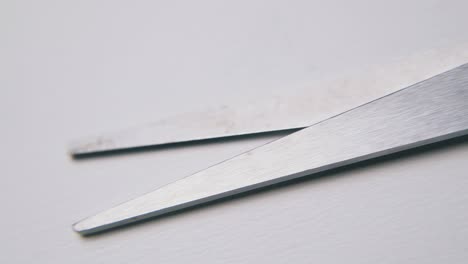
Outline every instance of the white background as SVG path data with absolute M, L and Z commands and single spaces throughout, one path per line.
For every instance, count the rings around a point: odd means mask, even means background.
M 167 116 L 224 104 L 236 105 L 245 100 L 253 101 L 274 95 L 291 94 L 306 90 L 318 94 L 325 92 L 309 84 L 324 75 L 337 75 L 350 69 L 370 67 L 429 50 L 451 47 L 468 41 L 468 1 L 335 1 L 205 1 L 42 1 L 2 0 L 0 4 L 0 184 L 1 216 L 0 263 L 349 263 L 466 263 L 468 259 L 468 142 L 463 140 L 451 145 L 339 172 L 318 180 L 309 180 L 88 238 L 83 238 L 72 231 L 71 225 L 80 219 L 147 192 L 269 140 L 267 138 L 143 152 L 73 162 L 67 154 L 67 143 L 79 137 L 148 122 Z

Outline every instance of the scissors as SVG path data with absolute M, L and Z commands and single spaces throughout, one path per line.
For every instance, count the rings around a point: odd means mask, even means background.
M 289 131 L 288 135 L 167 185 L 156 190 L 80 221 L 73 225 L 74 230 L 83 235 L 88 235 L 216 200 L 241 193 L 363 161 L 450 139 L 468 134 L 468 63 L 430 77 L 417 76 L 418 80 L 409 85 L 397 89 L 382 87 L 379 92 L 382 96 L 365 93 L 350 94 L 350 104 L 331 104 L 327 102 L 319 107 L 328 107 L 324 114 L 314 114 L 314 106 L 299 104 L 297 113 L 286 106 L 284 113 L 276 108 L 277 114 L 275 120 L 259 115 L 253 123 L 240 114 L 235 121 L 221 123 L 217 121 L 227 117 L 230 110 L 223 110 L 218 113 L 207 112 L 159 122 L 146 127 L 138 127 L 92 139 L 86 139 L 74 145 L 71 149 L 72 155 L 79 157 L 103 152 L 160 145 L 168 145 L 186 142 L 260 133 L 274 131 Z M 197 129 L 182 129 L 186 126 Z

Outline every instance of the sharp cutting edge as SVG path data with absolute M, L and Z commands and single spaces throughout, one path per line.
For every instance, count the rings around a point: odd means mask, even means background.
M 393 62 L 366 69 L 362 69 L 344 76 L 334 73 L 330 80 L 319 81 L 310 85 L 310 87 L 320 87 L 320 91 L 327 91 L 319 94 L 313 88 L 299 95 L 274 98 L 269 101 L 258 102 L 230 107 L 184 114 L 142 126 L 138 126 L 121 131 L 75 141 L 70 148 L 70 153 L 74 156 L 83 156 L 89 154 L 136 148 L 227 137 L 303 128 L 311 125 L 373 100 L 450 69 L 463 63 L 468 59 L 468 44 L 446 50 L 436 50 L 413 55 Z
M 76 223 L 73 228 L 81 234 L 86 235 L 215 200 L 221 198 L 350 164 L 468 134 L 468 63 L 456 68 L 328 119 L 275 141 L 240 155 L 163 187 L 140 197 L 122 204 Z

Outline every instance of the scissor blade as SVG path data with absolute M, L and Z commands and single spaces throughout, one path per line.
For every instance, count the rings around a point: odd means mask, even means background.
M 365 69 L 344 73 L 330 73 L 328 77 L 310 85 L 310 89 L 298 95 L 275 97 L 265 101 L 240 104 L 233 107 L 225 107 L 175 116 L 161 121 L 116 132 L 77 141 L 70 148 L 71 154 L 75 156 L 133 148 L 143 147 L 235 136 L 303 128 L 311 125 L 378 98 L 457 66 L 464 62 L 468 59 L 466 45 L 460 48 L 444 50 L 436 50 L 410 56 L 400 60 Z M 319 93 L 314 87 L 326 92 Z
M 245 153 L 123 204 L 86 219 L 74 225 L 74 229 L 81 234 L 88 234 L 170 212 L 258 188 L 335 168 L 341 166 L 468 134 L 468 63 L 456 68 L 364 105 L 351 110 L 258 148 Z

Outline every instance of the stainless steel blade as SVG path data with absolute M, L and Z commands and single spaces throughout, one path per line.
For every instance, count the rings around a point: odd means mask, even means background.
M 306 127 L 368 102 L 457 66 L 468 60 L 468 44 L 455 48 L 434 50 L 406 57 L 402 59 L 346 73 L 337 73 L 333 72 L 325 79 L 309 85 L 310 89 L 298 95 L 282 96 L 259 102 L 240 104 L 233 107 L 226 107 L 176 116 L 144 126 L 139 126 L 121 131 L 78 141 L 72 144 L 70 151 L 73 156 L 93 153 L 141 147 L 193 141 L 215 138 L 244 135 Z M 319 88 L 325 93 L 318 93 L 315 88 Z
M 349 164 L 463 135 L 468 134 L 468 63 L 454 69 L 334 117 L 253 150 L 163 187 L 159 189 L 79 222 L 73 228 L 81 234 L 88 234 L 196 205 L 231 195 L 312 174 Z

